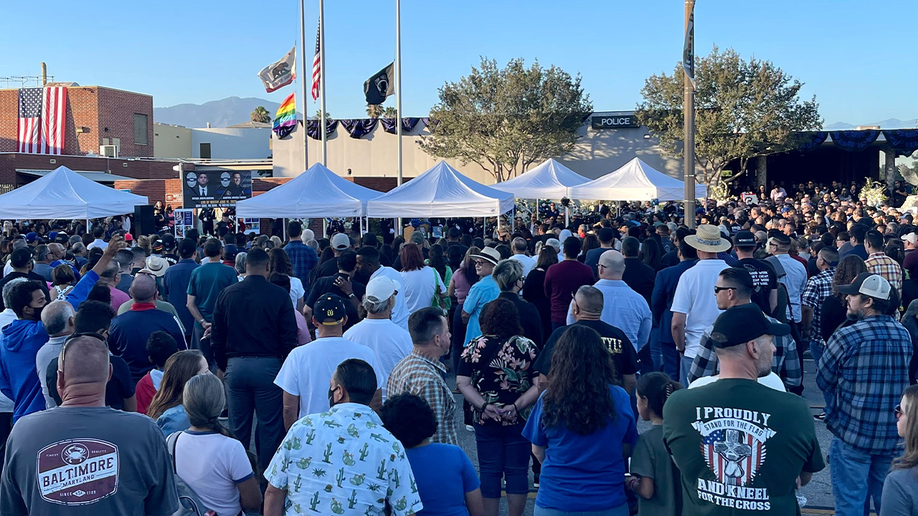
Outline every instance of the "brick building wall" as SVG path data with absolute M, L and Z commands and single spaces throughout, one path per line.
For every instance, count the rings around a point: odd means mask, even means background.
M 64 154 L 78 156 L 98 152 L 103 138 L 116 138 L 120 140 L 120 157 L 154 157 L 153 138 L 153 96 L 96 86 L 80 87 L 67 87 L 68 102 L 66 118 Z M 17 152 L 18 113 L 18 89 L 1 89 L 0 94 L 0 152 Z M 147 145 L 134 144 L 134 114 L 146 115 L 147 119 Z
M 76 171 L 110 172 L 115 175 L 144 179 L 170 179 L 176 177 L 177 173 L 173 170 L 174 162 L 145 160 L 111 159 L 81 156 L 54 156 L 34 154 L 0 153 L 0 191 L 7 191 L 9 185 L 16 187 L 29 183 L 37 177 L 32 175 L 17 173 L 16 170 L 53 170 L 60 166 L 65 166 Z

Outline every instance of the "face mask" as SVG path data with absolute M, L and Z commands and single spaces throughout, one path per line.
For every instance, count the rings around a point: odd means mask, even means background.
M 337 404 L 334 400 L 334 392 L 338 389 L 336 388 L 334 389 L 329 389 L 328 392 L 329 407 L 331 408 L 335 406 Z

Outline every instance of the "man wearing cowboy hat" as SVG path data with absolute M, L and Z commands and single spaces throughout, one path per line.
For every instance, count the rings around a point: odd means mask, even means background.
M 716 225 L 698 225 L 695 235 L 687 235 L 683 241 L 697 250 L 698 260 L 695 266 L 685 271 L 679 279 L 672 306 L 673 317 L 671 329 L 676 348 L 682 353 L 680 373 L 680 381 L 687 387 L 687 376 L 699 348 L 704 329 L 713 324 L 722 311 L 717 306 L 714 289 L 720 272 L 729 266 L 722 260 L 717 258 L 717 253 L 728 250 L 731 246 L 730 242 L 722 237 Z
M 497 298 L 500 294 L 500 288 L 491 276 L 494 268 L 500 260 L 500 253 L 493 248 L 486 247 L 478 254 L 471 256 L 476 272 L 481 279 L 474 285 L 470 289 L 463 305 L 461 315 L 463 322 L 467 324 L 465 343 L 481 335 L 479 320 L 483 306 L 487 303 Z

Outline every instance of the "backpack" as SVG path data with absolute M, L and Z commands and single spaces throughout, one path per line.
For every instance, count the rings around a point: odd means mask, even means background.
M 178 437 L 184 432 L 178 431 L 169 435 L 166 440 L 168 451 L 172 461 L 175 482 L 179 498 L 180 508 L 172 516 L 216 516 L 216 512 L 205 507 L 200 498 L 194 490 L 178 476 L 176 468 L 175 450 Z

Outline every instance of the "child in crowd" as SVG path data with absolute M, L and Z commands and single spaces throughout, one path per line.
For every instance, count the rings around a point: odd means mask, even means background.
M 625 485 L 638 495 L 639 507 L 638 515 L 671 516 L 682 514 L 681 491 L 678 487 L 678 472 L 664 444 L 662 429 L 663 420 L 662 416 L 664 403 L 674 391 L 682 388 L 679 383 L 671 380 L 664 372 L 654 372 L 640 377 L 636 385 L 638 410 L 642 419 L 652 423 L 651 429 L 640 435 L 631 459 L 631 477 Z
M 147 408 L 160 387 L 164 372 L 165 364 L 168 358 L 178 351 L 177 341 L 165 331 L 155 331 L 149 337 L 145 347 L 150 361 L 156 367 L 138 381 L 135 392 L 138 412 L 142 414 L 147 414 Z

